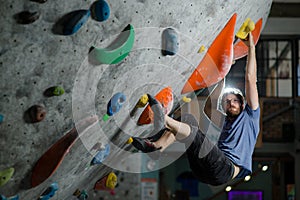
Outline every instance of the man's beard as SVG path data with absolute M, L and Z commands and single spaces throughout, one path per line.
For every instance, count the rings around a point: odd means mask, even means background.
M 232 118 L 230 119 L 235 118 L 237 118 L 241 112 L 240 111 L 234 112 L 236 111 L 233 112 L 228 109 L 226 113 L 228 118 Z

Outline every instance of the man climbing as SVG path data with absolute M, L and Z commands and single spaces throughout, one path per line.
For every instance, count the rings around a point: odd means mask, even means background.
M 160 153 L 170 145 L 176 141 L 185 143 L 187 155 L 191 169 L 197 178 L 202 182 L 213 185 L 221 185 L 235 178 L 243 178 L 252 173 L 252 156 L 259 131 L 259 123 L 260 113 L 258 93 L 256 83 L 256 67 L 255 46 L 253 40 L 252 34 L 250 33 L 247 41 L 243 41 L 248 47 L 248 57 L 245 74 L 245 92 L 246 102 L 241 92 L 237 89 L 225 89 L 221 98 L 221 106 L 224 112 L 220 112 L 217 108 L 221 91 L 223 91 L 224 80 L 221 82 L 210 95 L 210 108 L 206 105 L 204 110 L 212 122 L 221 128 L 221 133 L 217 145 L 214 144 L 200 131 L 197 120 L 190 114 L 185 114 L 181 116 L 181 122 L 177 121 L 166 115 L 162 115 L 161 105 L 149 94 L 149 103 L 154 112 L 155 126 L 160 127 L 165 126 L 162 130 L 150 137 L 146 138 L 135 137 L 132 144 L 139 150 L 146 153 L 153 152 Z

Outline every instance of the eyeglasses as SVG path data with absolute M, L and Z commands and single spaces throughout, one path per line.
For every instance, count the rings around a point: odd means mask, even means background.
M 232 101 L 234 104 L 239 104 L 240 102 L 240 100 L 238 99 L 228 99 L 226 100 L 225 100 L 222 102 L 227 104 L 227 105 L 231 104 Z

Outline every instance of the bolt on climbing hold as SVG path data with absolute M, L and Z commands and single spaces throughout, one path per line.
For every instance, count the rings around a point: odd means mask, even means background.
M 133 138 L 131 136 L 126 142 L 126 144 L 131 144 L 133 142 Z
M 187 103 L 191 102 L 191 98 L 189 98 L 185 96 L 183 96 L 182 100 L 186 103 Z
M 200 53 L 204 52 L 206 48 L 205 47 L 204 45 L 201 45 L 198 51 L 198 53 Z
M 126 100 L 126 96 L 123 93 L 119 92 L 114 95 L 113 96 L 110 100 L 107 106 L 107 113 L 102 117 L 103 121 L 107 121 L 108 120 L 110 116 L 112 116 L 116 113 L 121 109 L 123 104 L 124 104 Z
M 58 184 L 55 182 L 51 184 L 42 194 L 38 199 L 39 200 L 48 200 L 53 197 L 58 189 Z
M 130 113 L 131 118 L 133 115 L 134 117 L 134 115 L 138 108 L 142 108 L 145 107 L 145 106 L 148 102 L 149 98 L 148 100 L 148 96 L 149 95 L 145 94 L 143 95 L 142 95 L 140 99 L 138 101 L 135 106 Z
M 4 117 L 1 113 L 0 116 L 0 124 L 4 121 Z
M 244 40 L 246 39 L 249 33 L 250 32 L 254 30 L 255 28 L 255 24 L 250 18 L 246 18 L 246 19 L 243 23 L 236 35 L 236 37 Z
M 95 190 L 101 190 L 110 191 L 114 189 L 117 184 L 117 175 L 113 172 L 111 172 L 106 176 L 97 181 L 94 187 Z
M 164 30 L 162 34 L 162 53 L 164 56 L 168 55 L 172 56 L 174 55 L 178 52 L 179 44 L 179 40 L 177 32 L 172 28 L 168 28 Z
M 59 96 L 65 93 L 64 89 L 60 86 L 55 86 L 51 87 L 45 90 L 44 95 L 48 97 L 55 96 Z
M 1 171 L 0 172 L 0 187 L 4 185 L 10 180 L 13 175 L 15 171 L 16 170 L 12 167 L 5 169 Z
M 30 24 L 36 21 L 40 16 L 39 12 L 38 12 L 23 11 L 19 13 L 14 16 L 15 19 L 18 24 Z
M 25 121 L 30 123 L 34 123 L 39 122 L 43 120 L 44 120 L 44 119 L 46 115 L 46 108 L 45 110 L 44 106 L 40 105 L 34 105 L 30 107 L 25 113 Z
M 110 15 L 110 8 L 107 2 L 103 0 L 96 0 L 92 5 L 90 9 L 91 11 L 91 15 L 92 19 L 93 19 L 100 22 L 104 21 L 108 19 Z

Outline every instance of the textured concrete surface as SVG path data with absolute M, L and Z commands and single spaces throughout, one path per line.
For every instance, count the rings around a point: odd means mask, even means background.
M 65 14 L 78 9 L 89 9 L 93 2 L 89 0 L 58 1 L 54 0 L 41 4 L 27 0 L 18 1 L 14 0 L 8 2 L 1 0 L 1 28 L 0 71 L 1 77 L 0 114 L 4 115 L 4 120 L 0 125 L 0 170 L 13 166 L 16 171 L 11 180 L 0 188 L 0 194 L 7 196 L 19 194 L 21 199 L 35 199 L 53 182 L 57 182 L 60 188 L 54 199 L 71 199 L 74 191 L 78 188 L 87 190 L 91 199 L 107 196 L 106 198 L 138 199 L 141 193 L 136 185 L 140 180 L 139 170 L 141 158 L 122 155 L 121 147 L 130 135 L 138 135 L 152 126 L 136 127 L 136 121 L 141 109 L 130 119 L 129 114 L 140 96 L 145 93 L 155 94 L 164 87 L 169 86 L 173 87 L 176 104 L 182 98 L 180 92 L 185 82 L 205 53 L 197 53 L 200 46 L 204 45 L 206 50 L 234 13 L 238 14 L 235 30 L 236 32 L 247 16 L 256 22 L 261 16 L 265 25 L 271 4 L 271 0 L 220 1 L 222 0 L 204 1 L 144 0 L 108 1 L 111 11 L 109 19 L 100 23 L 90 18 L 76 34 L 69 36 L 56 35 L 52 31 L 54 24 Z M 74 126 L 75 122 L 91 114 L 98 114 L 100 121 L 97 126 L 91 129 L 92 136 L 81 139 L 76 142 L 54 175 L 35 188 L 30 187 L 30 174 L 35 163 L 46 150 Z M 91 46 L 103 48 L 109 45 L 128 24 L 133 24 L 136 33 L 134 47 L 125 60 L 115 65 L 96 65 L 89 63 L 88 53 Z M 119 171 L 123 177 L 116 190 L 117 195 L 111 196 L 106 192 L 95 192 L 92 188 L 97 180 L 111 170 Z M 175 28 L 179 36 L 179 53 L 175 56 L 162 56 L 161 51 L 161 33 L 167 27 Z M 86 168 L 95 153 L 90 150 L 97 140 L 103 143 L 113 140 L 111 155 L 105 165 Z M 106 111 L 106 105 L 115 92 L 123 92 L 127 98 L 121 111 L 106 122 L 100 120 Z M 45 119 L 38 123 L 26 123 L 23 118 L 25 110 L 36 104 L 43 105 L 47 111 Z M 39 19 L 33 23 L 25 25 L 17 24 L 13 16 L 18 13 L 26 10 L 40 13 Z M 66 90 L 62 96 L 45 97 L 43 93 L 48 88 L 56 85 L 61 86 Z

